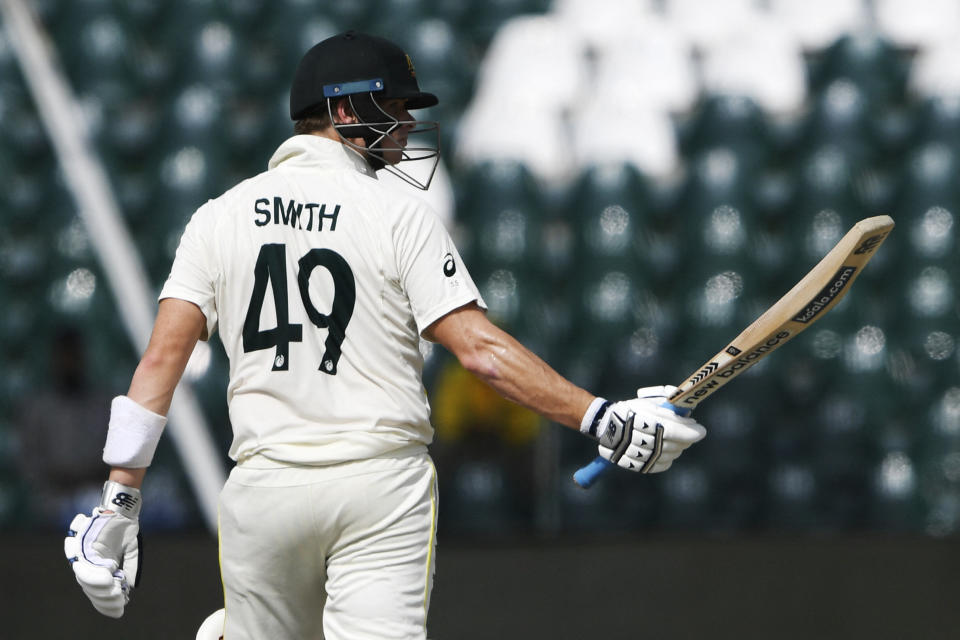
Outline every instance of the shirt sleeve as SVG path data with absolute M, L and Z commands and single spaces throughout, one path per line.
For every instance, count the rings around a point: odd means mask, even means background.
M 194 213 L 183 232 L 170 273 L 157 299 L 174 298 L 190 302 L 198 306 L 206 318 L 206 334 L 204 339 L 209 339 L 217 327 L 218 317 L 216 308 L 215 285 L 217 279 L 215 257 L 216 253 L 213 246 L 214 231 L 212 227 L 214 220 L 212 204 L 208 202 Z
M 474 301 L 483 309 L 488 308 L 462 260 L 449 234 L 437 217 L 426 205 L 413 207 L 400 218 L 394 229 L 394 239 L 401 285 L 406 293 L 419 331 L 421 335 L 431 324 L 451 311 Z

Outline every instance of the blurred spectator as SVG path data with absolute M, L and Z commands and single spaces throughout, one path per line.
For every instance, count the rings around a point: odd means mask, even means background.
M 456 360 L 450 360 L 439 373 L 431 403 L 438 444 L 474 441 L 478 446 L 477 455 L 492 447 L 522 447 L 533 442 L 538 434 L 541 420 L 537 414 L 502 398 L 490 387 L 465 370 Z
M 109 418 L 110 394 L 92 384 L 87 373 L 84 337 L 77 329 L 67 327 L 57 331 L 51 345 L 48 385 L 23 398 L 13 414 L 19 441 L 19 461 L 23 477 L 28 485 L 29 496 L 26 502 L 31 518 L 37 527 L 64 528 L 78 510 L 84 510 L 99 499 L 106 470 L 101 458 Z
M 432 418 L 435 429 L 435 439 L 431 449 L 440 474 L 440 488 L 448 531 L 464 532 L 494 530 L 501 533 L 532 527 L 537 489 L 535 455 L 535 444 L 542 420 L 538 415 L 501 397 L 490 387 L 468 372 L 453 358 L 438 371 L 431 396 Z

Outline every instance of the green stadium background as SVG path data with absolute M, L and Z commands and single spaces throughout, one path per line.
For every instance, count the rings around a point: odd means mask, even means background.
M 292 133 L 285 102 L 292 68 L 308 45 L 342 29 L 357 28 L 393 38 L 410 50 L 422 87 L 442 98 L 426 117 L 440 121 L 446 169 L 453 192 L 451 228 L 496 320 L 579 385 L 612 398 L 628 396 L 639 386 L 678 382 L 799 280 L 853 222 L 872 215 L 892 214 L 898 226 L 846 299 L 816 326 L 697 409 L 710 434 L 661 477 L 611 474 L 588 493 L 571 485 L 570 474 L 595 455 L 590 443 L 552 425 L 539 425 L 522 445 L 484 440 L 472 450 L 439 440 L 435 451 L 443 482 L 436 609 L 437 637 L 475 637 L 524 628 L 525 613 L 553 621 L 529 628 L 522 637 L 566 637 L 589 632 L 592 606 L 568 615 L 545 595 L 582 586 L 625 593 L 635 588 L 613 565 L 626 555 L 657 569 L 678 597 L 654 603 L 674 616 L 680 593 L 712 591 L 711 620 L 693 624 L 705 634 L 735 604 L 724 577 L 745 585 L 768 611 L 753 627 L 736 616 L 729 637 L 801 637 L 815 628 L 832 637 L 899 637 L 912 617 L 921 637 L 946 637 L 957 616 L 943 596 L 957 590 L 955 545 L 960 519 L 960 315 L 955 220 L 959 205 L 960 89 L 940 95 L 915 89 L 919 62 L 935 43 L 901 41 L 878 26 L 886 2 L 863 2 L 860 27 L 803 49 L 804 95 L 798 109 L 775 114 L 750 96 L 698 86 L 693 102 L 669 114 L 677 158 L 664 176 L 618 159 L 575 166 L 557 179 L 507 153 L 486 157 L 464 146 L 467 117 L 483 83 L 484 60 L 502 30 L 522 17 L 553 15 L 566 3 L 543 0 L 333 0 L 328 2 L 247 0 L 37 0 L 30 2 L 78 99 L 152 286 L 160 290 L 185 221 L 199 204 L 264 167 L 273 148 Z M 0 532 L 24 561 L 10 560 L 8 576 L 44 568 L 44 594 L 90 628 L 96 621 L 59 561 L 55 528 L 31 511 L 31 487 L 21 466 L 17 409 L 49 384 L 54 336 L 63 325 L 78 328 L 86 342 L 89 378 L 108 394 L 123 393 L 138 359 L 8 40 L 0 41 Z M 185 637 L 217 603 L 216 552 L 173 447 L 162 442 L 144 516 L 144 531 L 160 540 L 149 561 L 202 567 L 203 597 L 169 596 L 183 576 L 159 566 L 148 596 L 188 614 L 164 617 L 159 604 L 144 605 L 115 637 Z M 222 452 L 231 438 L 224 397 L 227 362 L 215 339 L 207 367 L 190 381 Z M 872 606 L 829 612 L 833 627 L 781 613 L 782 602 L 823 590 L 813 607 L 862 591 L 882 608 L 900 602 L 903 615 L 880 625 Z M 67 633 L 68 626 L 23 615 L 24 607 L 3 605 L 15 638 Z M 516 558 L 507 571 L 539 571 L 543 579 L 483 583 L 493 558 Z M 436 348 L 426 358 L 431 393 L 452 366 L 449 355 Z M 649 140 L 624 123 L 611 123 L 603 134 L 642 148 Z M 905 580 L 904 593 L 868 576 L 884 561 Z M 25 603 L 30 593 L 4 577 L 5 603 Z M 515 604 L 499 615 L 465 600 L 483 597 Z M 515 605 L 519 585 L 545 590 L 525 607 Z M 844 556 L 865 582 L 838 582 Z M 639 3 L 668 18 L 675 1 Z M 529 118 L 505 98 L 502 119 Z M 643 600 L 620 594 L 617 606 L 644 609 Z M 772 15 L 780 2 L 746 2 Z M 460 611 L 484 620 L 464 629 Z M 796 572 L 795 582 L 775 582 L 780 572 Z M 574 104 L 590 100 L 586 90 L 574 92 Z M 613 637 L 626 626 L 603 623 Z M 567 612 L 582 601 L 566 594 Z

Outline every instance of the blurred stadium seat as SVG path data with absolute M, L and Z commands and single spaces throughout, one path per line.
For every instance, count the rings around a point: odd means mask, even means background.
M 912 129 L 913 143 L 918 145 L 939 142 L 947 145 L 955 150 L 960 149 L 960 91 L 955 95 L 948 95 L 932 96 L 921 100 L 915 115 Z
M 609 162 L 627 162 L 651 177 L 668 180 L 678 169 L 680 160 L 673 126 L 667 113 L 659 110 L 647 109 L 626 103 L 617 103 L 602 97 L 572 114 L 572 136 L 570 152 L 578 169 Z M 567 174 L 560 173 L 566 166 L 557 166 L 557 176 L 562 177 Z
M 757 11 L 757 4 L 747 0 L 720 0 L 706 4 L 693 0 L 666 0 L 664 14 L 667 20 L 676 26 L 695 47 L 702 49 L 732 41 L 741 26 L 750 21 Z
M 750 216 L 752 202 L 750 198 L 753 185 L 753 175 L 758 159 L 750 157 L 750 150 L 739 147 L 716 146 L 692 152 L 688 157 L 688 169 L 683 187 L 680 204 L 685 226 L 692 222 L 704 220 L 712 215 L 714 211 L 721 207 L 731 207 L 738 211 L 738 218 L 743 215 Z
M 515 20 L 498 33 L 478 71 L 476 91 L 460 122 L 456 145 L 456 156 L 460 162 L 472 163 L 489 159 L 509 159 L 523 161 L 539 177 L 546 181 L 561 181 L 570 175 L 573 166 L 569 141 L 563 130 L 562 112 L 572 105 L 582 84 L 586 61 L 567 27 L 557 19 L 541 16 L 527 16 Z
M 948 211 L 955 210 L 960 203 L 960 190 L 954 178 L 956 174 L 958 162 L 958 150 L 940 141 L 916 144 L 904 159 L 901 169 L 902 182 L 900 187 L 898 208 L 913 216 L 922 216 L 932 207 L 941 207 Z
M 478 234 L 485 232 L 483 227 L 491 217 L 505 210 L 518 210 L 525 216 L 538 216 L 541 205 L 541 196 L 535 179 L 530 170 L 522 163 L 516 160 L 492 160 L 466 167 L 453 177 L 457 185 L 456 198 L 456 219 L 461 228 L 458 246 L 468 265 L 472 265 L 472 257 L 475 251 L 480 251 Z M 522 231 L 527 234 L 527 226 Z
M 800 43 L 794 40 L 788 27 L 778 20 L 764 14 L 749 14 L 734 29 L 728 38 L 711 43 L 704 48 L 701 70 L 704 89 L 709 94 L 744 96 L 753 99 L 770 114 L 794 114 L 801 108 L 805 97 L 805 68 Z
M 608 20 L 613 16 L 615 22 L 596 35 L 587 32 L 586 36 L 595 56 L 595 72 L 590 80 L 592 91 L 587 101 L 607 102 L 633 109 L 669 112 L 686 112 L 692 107 L 700 92 L 690 43 L 683 38 L 676 26 L 653 14 L 645 13 L 617 17 L 615 12 L 591 12 Z M 578 16 L 570 21 L 571 27 L 582 33 L 589 28 Z M 633 3 L 628 6 L 639 7 L 643 3 Z
M 947 99 L 956 98 L 960 93 L 960 74 L 953 62 L 956 58 L 958 46 L 953 38 L 929 44 L 917 53 L 911 73 L 909 83 L 910 91 L 919 96 L 934 99 Z
M 771 160 L 768 156 L 771 144 L 766 115 L 757 102 L 743 95 L 733 95 L 717 94 L 706 98 L 692 115 L 690 123 L 686 125 L 681 145 L 685 158 L 715 147 L 724 147 L 733 149 L 739 158 L 755 168 Z
M 949 0 L 876 0 L 873 5 L 878 28 L 894 43 L 899 47 L 915 49 L 952 39 L 957 35 L 955 29 L 960 19 L 960 6 Z
M 863 93 L 870 104 L 883 104 L 900 99 L 905 95 L 911 59 L 897 50 L 891 41 L 882 34 L 867 30 L 860 30 L 841 37 L 820 53 L 810 58 L 809 87 L 813 94 L 820 94 L 835 80 L 842 78 L 849 80 Z
M 792 201 L 793 215 L 786 216 L 786 225 L 806 227 L 817 222 L 817 215 L 822 222 L 827 216 L 826 212 L 833 212 L 839 221 L 852 223 L 866 216 L 863 209 L 860 190 L 864 185 L 862 178 L 867 164 L 858 153 L 849 151 L 849 148 L 827 143 L 822 146 L 812 148 L 801 156 L 795 168 L 798 179 L 798 185 Z
M 593 165 L 582 173 L 569 195 L 568 219 L 572 222 L 578 245 L 577 263 L 583 265 L 600 261 L 609 266 L 629 267 L 636 258 L 633 242 L 636 235 L 646 222 L 648 204 L 645 186 L 640 174 L 632 165 L 612 162 Z
M 845 34 L 859 31 L 867 27 L 870 18 L 867 7 L 859 0 L 807 0 L 803 2 L 795 2 L 791 0 L 770 0 L 769 5 L 771 14 L 774 18 L 793 32 L 796 38 L 805 50 L 814 51 L 823 49 Z
M 873 140 L 871 136 L 871 109 L 875 103 L 861 86 L 848 77 L 841 77 L 830 80 L 823 90 L 814 95 L 814 104 L 804 124 L 803 146 L 808 149 L 817 145 L 830 145 L 841 148 L 847 154 L 862 162 L 868 161 L 873 151 Z
M 407 38 L 409 52 L 416 65 L 416 72 L 424 89 L 440 96 L 440 104 L 418 114 L 421 119 L 440 121 L 441 149 L 452 149 L 460 117 L 469 101 L 474 88 L 476 64 L 469 49 L 462 46 L 454 29 L 449 23 L 437 18 L 424 18 L 411 25 L 410 34 Z
M 569 25 L 588 46 L 601 50 L 608 47 L 611 42 L 623 42 L 622 37 L 636 32 L 638 28 L 650 21 L 661 19 L 655 11 L 653 0 L 610 0 L 604 4 L 604 11 L 597 11 L 595 3 L 591 0 L 554 0 L 551 5 L 551 13 Z

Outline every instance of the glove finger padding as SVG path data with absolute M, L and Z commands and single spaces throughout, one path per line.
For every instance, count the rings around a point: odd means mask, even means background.
M 112 618 L 118 618 L 122 616 L 124 607 L 128 600 L 124 587 L 125 580 L 120 575 L 112 574 L 105 568 L 80 560 L 73 563 L 72 567 L 76 578 L 82 589 L 97 611 Z
M 661 457 L 661 460 L 651 467 L 646 473 L 650 474 L 655 473 L 660 473 L 668 470 L 672 465 L 675 459 L 665 460 L 664 461 Z
M 657 463 L 662 454 L 663 440 L 665 430 L 663 424 L 657 423 L 654 426 L 653 441 L 649 449 L 649 455 L 645 458 L 644 463 L 639 470 L 640 473 L 647 473 L 652 466 Z M 641 447 L 642 450 L 647 447 Z
M 657 460 L 661 461 L 672 460 L 678 457 L 687 447 L 676 443 L 664 440 L 660 449 L 660 454 Z M 649 460 L 654 453 L 654 449 L 648 445 L 643 446 L 632 446 L 625 452 L 624 456 L 645 462 Z
M 706 435 L 706 429 L 692 418 L 675 418 L 667 422 L 663 423 L 666 430 L 663 438 L 668 441 L 677 443 L 685 448 L 703 439 Z
M 624 469 L 643 472 L 655 463 L 660 458 L 663 428 L 657 424 L 653 434 L 640 433 L 635 427 L 631 434 L 627 434 L 619 444 L 618 449 L 613 449 L 601 443 L 598 447 L 600 455 Z M 627 423 L 634 424 L 635 415 L 630 411 Z M 611 420 L 617 420 L 614 416 Z
M 653 387 L 639 390 L 638 395 L 646 392 L 652 395 L 612 404 L 601 422 L 600 455 L 623 468 L 644 473 L 656 473 L 666 470 L 685 449 L 705 436 L 707 431 L 692 418 L 680 416 L 660 404 L 665 396 L 659 394 L 671 393 L 671 387 Z
M 655 404 L 661 404 L 664 402 L 678 390 L 678 387 L 670 385 L 662 385 L 658 386 L 654 386 L 637 389 L 637 399 L 643 399 L 660 400 Z
M 121 572 L 124 576 L 130 588 L 139 587 L 140 581 L 143 550 L 142 545 L 142 537 L 138 529 L 135 538 L 135 544 L 130 545 L 126 548 Z
M 680 416 L 675 413 L 670 409 L 659 405 L 647 399 L 625 401 L 637 414 L 637 428 L 642 432 L 652 432 L 652 425 L 662 424 L 664 428 L 664 440 L 677 442 L 688 446 L 701 440 L 706 434 L 706 429 L 693 418 Z
M 97 610 L 107 616 L 117 618 L 122 616 L 124 607 L 129 600 L 131 588 L 139 576 L 139 521 L 97 507 L 90 518 L 79 513 L 71 523 L 69 532 L 64 542 L 64 552 L 71 565 L 78 583 Z
M 687 449 L 689 445 L 675 442 L 670 440 L 664 439 L 662 447 L 662 458 L 668 457 L 678 457 L 683 451 Z

